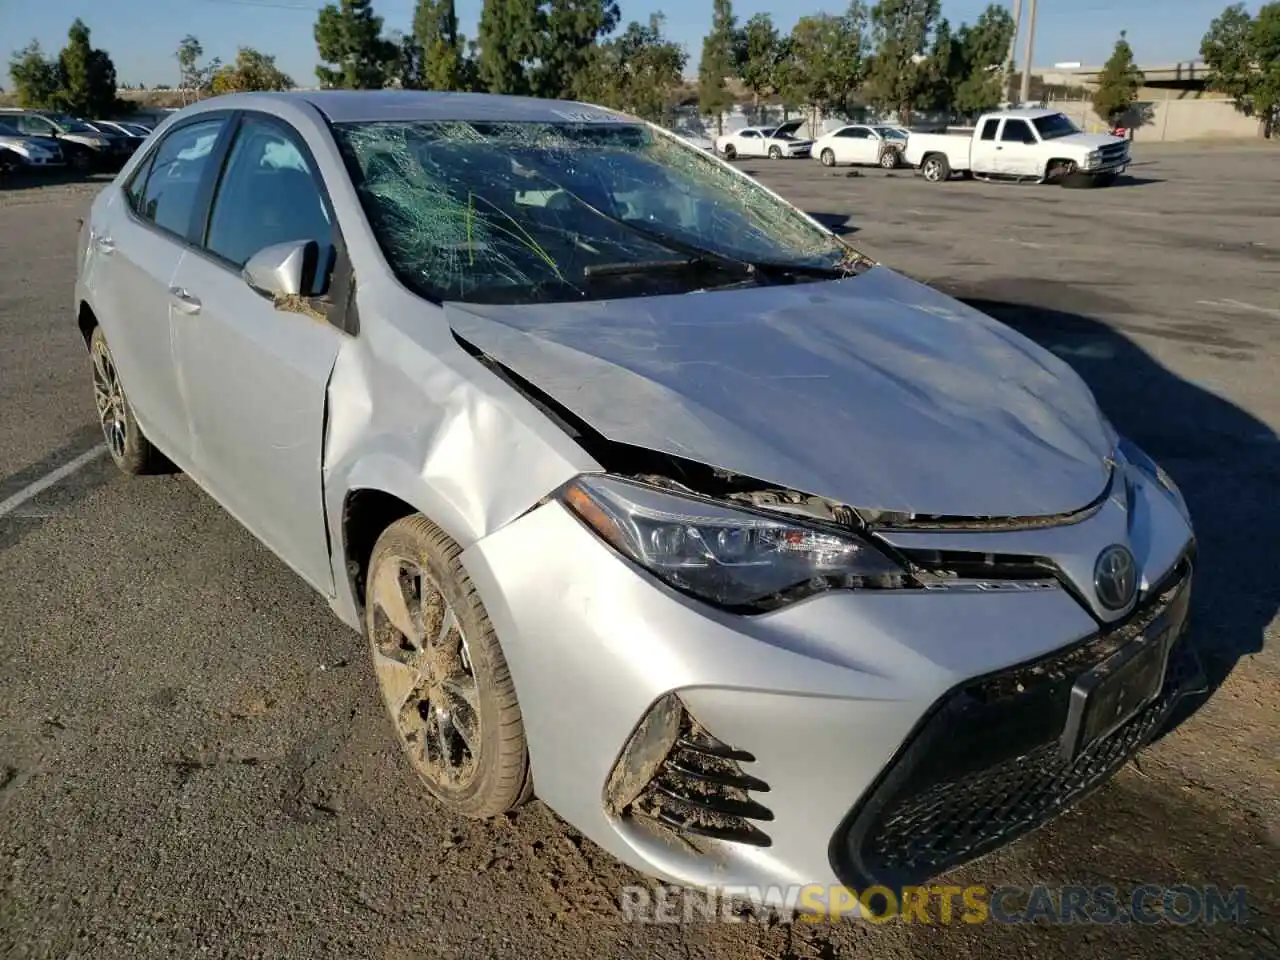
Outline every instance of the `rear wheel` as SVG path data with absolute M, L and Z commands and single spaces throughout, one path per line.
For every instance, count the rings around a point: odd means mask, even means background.
M 921 166 L 921 171 L 927 182 L 943 182 L 949 179 L 951 172 L 948 160 L 943 154 L 931 154 L 924 159 Z
M 820 156 L 820 160 L 823 165 L 829 167 L 835 166 L 836 160 L 834 153 L 829 147 L 821 151 Z
M 134 475 L 163 471 L 167 464 L 162 454 L 154 448 L 141 431 L 123 388 L 103 330 L 99 326 L 94 328 L 90 340 L 95 405 L 109 452 L 116 466 L 124 473 Z
M 497 816 L 531 797 L 532 784 L 521 715 L 509 669 L 477 591 L 460 562 L 460 548 L 444 533 L 419 514 L 392 523 L 377 540 L 369 566 L 366 624 L 376 675 L 390 719 L 409 762 L 430 793 L 458 813 L 477 818 Z
M 768 155 L 769 159 L 774 160 L 779 160 L 782 156 L 781 149 L 775 146 L 769 148 Z

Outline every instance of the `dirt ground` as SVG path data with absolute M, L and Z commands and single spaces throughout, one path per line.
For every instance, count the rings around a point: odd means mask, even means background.
M 743 165 L 877 259 L 976 303 L 1055 350 L 1078 368 L 1115 422 L 1161 460 L 1183 487 L 1201 536 L 1192 625 L 1212 678 L 1212 693 L 1108 786 L 1044 830 L 944 879 L 954 884 L 1248 887 L 1249 923 L 1091 926 L 753 923 L 634 924 L 619 915 L 620 889 L 642 881 L 535 803 L 491 824 L 446 816 L 415 785 L 383 718 L 361 638 L 333 619 L 325 603 L 184 477 L 126 480 L 100 459 L 0 519 L 0 957 L 324 957 L 393 960 L 433 957 L 883 958 L 1280 957 L 1280 647 L 1277 643 L 1280 445 L 1280 153 L 1260 147 L 1138 147 L 1130 177 L 1106 191 L 956 183 L 929 185 L 907 173 L 827 171 L 814 161 L 753 162 Z M 86 357 L 70 312 L 76 226 L 96 186 L 23 184 L 0 192 L 0 502 L 97 444 Z

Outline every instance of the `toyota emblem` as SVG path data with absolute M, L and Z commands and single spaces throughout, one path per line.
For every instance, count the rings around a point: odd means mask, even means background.
M 1137 566 L 1131 551 L 1125 546 L 1116 544 L 1105 548 L 1099 555 L 1095 565 L 1095 591 L 1102 606 L 1111 611 L 1117 611 L 1125 608 L 1133 601 L 1137 587 Z

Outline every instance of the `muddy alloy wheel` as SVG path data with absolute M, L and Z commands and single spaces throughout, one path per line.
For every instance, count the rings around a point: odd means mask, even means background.
M 781 159 L 782 155 L 780 148 L 775 146 L 770 148 L 768 153 L 769 159 L 774 160 Z
M 170 466 L 161 453 L 153 447 L 140 429 L 122 385 L 114 360 L 101 327 L 95 327 L 90 338 L 90 348 L 95 406 L 110 455 L 118 468 L 128 474 L 143 474 L 163 471 Z
M 408 761 L 430 793 L 457 812 L 472 817 L 495 817 L 529 798 L 532 788 L 521 716 L 506 661 L 478 595 L 461 564 L 459 547 L 425 518 L 417 514 L 393 523 L 379 538 L 369 565 L 366 623 L 376 675 L 387 711 Z
M 882 152 L 879 163 L 879 166 L 884 169 L 892 170 L 897 168 L 899 155 L 895 149 L 887 148 Z
M 820 155 L 820 159 L 822 164 L 827 167 L 834 167 L 836 162 L 834 152 L 829 148 L 825 148 Z

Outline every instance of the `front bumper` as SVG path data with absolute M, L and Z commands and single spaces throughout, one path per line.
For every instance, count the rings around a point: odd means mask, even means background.
M 1185 685 L 1180 652 L 1157 699 L 1125 725 L 1070 761 L 1053 760 L 1072 683 L 1142 618 L 1166 616 L 1183 632 L 1191 531 L 1170 499 L 1157 486 L 1137 481 L 1128 504 L 1109 498 L 1095 516 L 1066 528 L 960 535 L 960 541 L 992 541 L 994 553 L 1024 553 L 1054 559 L 1067 582 L 1060 586 L 1011 590 L 830 592 L 754 618 L 724 614 L 668 590 L 615 554 L 556 502 L 547 503 L 469 548 L 462 556 L 500 637 L 519 696 L 538 797 L 592 840 L 638 869 L 683 885 L 732 890 L 777 906 L 794 906 L 796 889 L 918 882 L 1035 828 L 1111 775 L 1155 729 Z M 611 781 L 642 720 L 674 693 L 695 727 L 662 762 L 647 765 L 635 804 L 619 810 L 609 801 Z M 1109 622 L 1078 600 L 1098 552 L 1126 529 L 1143 574 L 1141 609 Z M 680 794 L 692 770 L 712 816 L 700 820 L 678 802 L 666 824 L 653 815 L 652 793 Z M 1021 683 L 1031 694 L 996 697 Z

